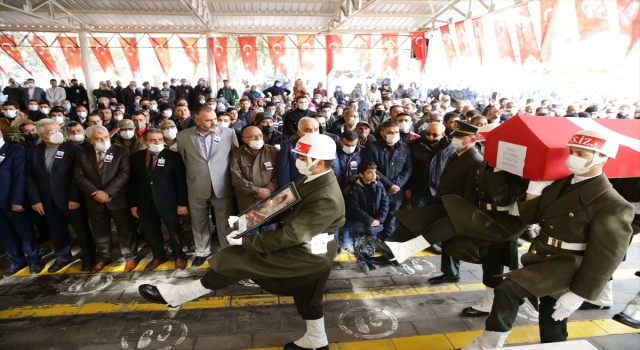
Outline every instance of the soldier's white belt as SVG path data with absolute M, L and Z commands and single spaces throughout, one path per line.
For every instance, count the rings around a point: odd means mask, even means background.
M 486 210 L 497 211 L 510 211 L 513 205 L 508 206 L 504 207 L 498 206 L 495 204 L 494 204 L 479 202 L 479 205 L 480 209 Z
M 569 250 L 582 251 L 586 249 L 587 244 L 585 243 L 572 243 L 564 242 L 561 240 L 551 237 L 547 235 L 547 244 L 556 247 Z
M 633 205 L 635 210 L 635 214 L 640 214 L 640 202 L 631 202 L 629 203 Z

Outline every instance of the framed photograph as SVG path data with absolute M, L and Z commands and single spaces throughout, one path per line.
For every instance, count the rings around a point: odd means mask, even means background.
M 302 200 L 293 181 L 287 185 L 274 192 L 271 196 L 262 200 L 238 215 L 238 220 L 233 225 L 232 229 L 239 232 L 236 238 L 242 237 L 250 231 L 267 223 L 272 219 Z

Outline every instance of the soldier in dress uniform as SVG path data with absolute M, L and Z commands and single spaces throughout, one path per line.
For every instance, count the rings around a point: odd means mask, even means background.
M 504 274 L 505 280 L 495 290 L 495 297 L 491 312 L 486 321 L 486 330 L 463 349 L 472 350 L 501 348 L 508 336 L 524 298 L 540 298 L 539 317 L 540 338 L 542 343 L 565 341 L 567 337 L 567 317 L 577 310 L 584 300 L 592 300 L 597 297 L 623 259 L 632 235 L 633 206 L 615 191 L 602 170 L 607 160 L 617 155 L 618 145 L 613 136 L 596 130 L 583 130 L 572 137 L 567 144 L 571 152 L 566 162 L 568 168 L 574 175 L 558 181 L 530 181 L 526 196 L 521 197 L 517 203 L 518 213 L 525 224 L 540 223 L 541 233 L 532 243 L 529 252 L 521 257 L 523 268 Z
M 330 137 L 318 134 L 308 134 L 299 139 L 293 152 L 300 154 L 295 165 L 304 176 L 295 183 L 302 200 L 280 216 L 282 229 L 266 231 L 256 235 L 247 235 L 241 238 L 235 238 L 238 232 L 234 231 L 226 237 L 230 246 L 213 255 L 209 260 L 212 269 L 202 279 L 182 285 L 159 284 L 155 286 L 144 284 L 139 287 L 139 291 L 144 298 L 150 301 L 175 307 L 183 303 L 236 283 L 243 279 L 251 279 L 264 289 L 274 294 L 292 296 L 298 312 L 307 323 L 307 331 L 301 339 L 285 345 L 284 350 L 316 349 L 329 350 L 328 342 L 324 328 L 323 308 L 320 304 L 336 251 L 334 232 L 345 223 L 345 209 L 343 197 L 335 175 L 332 170 L 332 160 L 335 156 L 336 144 Z

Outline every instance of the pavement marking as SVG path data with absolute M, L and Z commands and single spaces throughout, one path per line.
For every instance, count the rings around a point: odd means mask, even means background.
M 436 350 L 448 350 L 459 349 L 472 342 L 475 337 L 481 334 L 482 330 L 473 330 L 469 331 L 441 333 L 437 334 L 392 338 L 375 340 L 334 343 L 329 344 L 329 350 L 368 350 L 372 349 L 381 350 L 422 350 L 426 348 Z M 623 325 L 611 319 L 596 319 L 583 321 L 568 321 L 568 339 L 585 338 L 612 335 L 638 333 L 635 329 Z M 506 344 L 511 345 L 540 342 L 538 325 L 526 325 L 522 326 L 514 326 L 511 333 L 507 339 Z M 282 350 L 282 347 L 267 347 L 263 348 L 244 349 L 247 350 Z

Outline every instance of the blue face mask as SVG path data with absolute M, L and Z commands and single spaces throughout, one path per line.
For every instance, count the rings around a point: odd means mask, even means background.
M 182 86 L 186 86 L 188 84 L 186 82 L 182 82 L 181 84 Z
M 67 110 L 70 110 L 71 109 L 71 105 L 68 103 L 64 103 L 62 107 Z
M 138 105 L 135 105 L 135 111 L 140 111 L 141 109 L 142 108 Z
M 337 92 L 341 92 L 341 88 L 337 88 L 335 89 Z
M 170 87 L 170 85 L 164 85 L 165 90 L 166 89 L 169 89 Z
M 272 118 L 275 114 L 275 111 L 271 110 L 269 110 L 268 113 Z

